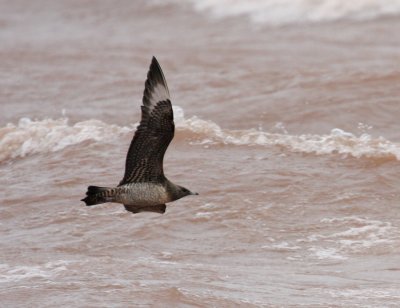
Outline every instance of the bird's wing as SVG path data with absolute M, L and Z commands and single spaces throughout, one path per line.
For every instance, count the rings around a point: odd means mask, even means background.
M 157 182 L 164 179 L 163 166 L 163 158 L 167 148 L 174 136 L 174 131 L 173 112 L 169 92 L 166 81 L 158 61 L 153 57 L 145 84 L 145 88 L 143 96 L 142 115 L 141 121 L 136 131 L 127 154 L 126 160 L 125 173 L 123 178 L 119 185 L 135 182 Z

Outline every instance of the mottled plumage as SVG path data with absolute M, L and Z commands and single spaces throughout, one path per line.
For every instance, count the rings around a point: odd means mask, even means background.
M 143 96 L 142 117 L 129 148 L 126 160 L 124 176 L 117 187 L 111 188 L 105 187 L 89 186 L 84 201 L 88 206 L 107 202 L 115 202 L 124 204 L 126 210 L 135 213 L 146 211 L 164 213 L 166 208 L 165 203 L 176 200 L 188 195 L 196 195 L 183 187 L 173 184 L 164 176 L 163 167 L 163 159 L 167 148 L 174 136 L 174 129 L 173 112 L 169 92 L 166 81 L 158 61 L 153 57 L 147 77 Z

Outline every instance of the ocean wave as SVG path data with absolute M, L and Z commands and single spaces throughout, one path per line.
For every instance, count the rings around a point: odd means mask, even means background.
M 400 161 L 400 145 L 392 142 L 382 137 L 374 138 L 370 134 L 355 135 L 337 128 L 333 129 L 329 134 L 312 134 L 294 135 L 287 133 L 271 133 L 259 130 L 225 130 L 212 121 L 202 120 L 196 116 L 186 119 L 182 108 L 174 106 L 175 120 L 177 131 L 189 136 L 191 144 L 208 146 L 217 145 L 248 146 L 277 146 L 293 152 L 306 153 L 319 155 L 338 154 L 359 158 L 395 159 Z M 56 119 L 32 120 L 24 117 L 16 124 L 10 124 L 0 129 L 0 161 L 21 157 L 33 154 L 53 152 L 61 150 L 68 146 L 78 144 L 84 141 L 91 140 L 97 142 L 107 142 L 114 139 L 116 135 L 122 135 L 128 133 L 133 134 L 135 125 L 128 127 L 120 126 L 113 124 L 108 124 L 98 120 L 89 120 L 70 125 L 67 118 Z
M 196 10 L 208 12 L 214 16 L 218 17 L 237 16 L 248 16 L 253 22 L 257 23 L 273 25 L 281 25 L 295 23 L 332 21 L 340 19 L 359 20 L 371 19 L 386 15 L 394 15 L 400 13 L 400 0 L 355 0 L 351 1 L 343 0 L 252 0 L 245 1 L 230 0 L 191 0 Z
M 215 144 L 238 145 L 279 146 L 294 152 L 307 153 L 320 155 L 331 154 L 339 154 L 359 158 L 364 157 L 368 158 L 391 159 L 400 160 L 400 145 L 392 142 L 382 137 L 374 138 L 370 135 L 365 133 L 359 136 L 337 128 L 332 129 L 329 134 L 310 134 L 294 135 L 286 133 L 280 134 L 267 132 L 255 129 L 251 130 L 224 130 L 214 122 L 204 120 L 200 119 L 195 116 L 188 119 L 184 118 L 182 109 L 178 107 L 180 113 L 178 118 L 177 125 L 178 129 L 187 130 L 202 137 L 192 143 L 210 145 Z
M 66 266 L 71 262 L 61 260 L 53 262 L 48 262 L 42 265 L 27 266 L 23 265 L 12 266 L 7 264 L 0 264 L 0 283 L 17 282 L 25 280 L 38 279 L 49 279 L 61 272 L 66 271 Z
M 0 129 L 0 162 L 10 159 L 35 154 L 53 152 L 61 150 L 68 146 L 80 143 L 87 140 L 102 141 L 112 140 L 116 134 L 120 134 L 131 131 L 133 128 L 121 127 L 117 125 L 110 125 L 98 120 L 90 120 L 79 122 L 73 125 L 70 125 L 67 118 L 56 119 L 32 120 L 28 118 L 21 118 L 16 125 L 11 123 Z
M 340 253 L 348 254 L 361 252 L 372 249 L 376 250 L 383 249 L 392 249 L 391 244 L 398 242 L 400 234 L 398 228 L 394 227 L 390 222 L 386 222 L 353 216 L 348 217 L 330 218 L 321 219 L 321 223 L 334 226 L 343 230 L 328 235 L 316 234 L 310 236 L 305 240 L 301 240 L 301 242 L 319 243 L 319 246 L 310 248 L 309 250 L 320 259 L 328 258 L 339 259 L 345 258 Z M 323 244 L 321 248 L 321 243 Z

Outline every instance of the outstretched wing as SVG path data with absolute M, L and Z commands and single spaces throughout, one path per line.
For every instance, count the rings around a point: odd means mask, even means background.
M 141 122 L 136 131 L 127 154 L 124 178 L 118 185 L 135 182 L 157 182 L 164 179 L 163 166 L 163 158 L 167 148 L 174 136 L 174 131 L 173 112 L 168 89 L 166 81 L 158 61 L 153 57 L 147 77 L 143 98 L 143 105 L 141 106 L 142 114 Z

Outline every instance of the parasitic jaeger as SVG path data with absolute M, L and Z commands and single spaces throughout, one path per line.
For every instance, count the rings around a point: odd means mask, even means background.
M 124 176 L 117 187 L 107 187 L 89 186 L 85 198 L 81 200 L 88 206 L 110 202 L 122 203 L 127 211 L 134 213 L 149 212 L 164 213 L 166 209 L 165 203 L 174 201 L 189 195 L 198 195 L 183 187 L 175 184 L 165 177 L 163 170 L 163 158 L 168 146 L 173 138 L 175 128 L 173 118 L 173 112 L 168 87 L 162 69 L 154 56 L 147 75 L 143 97 L 142 114 L 140 124 L 137 128 L 129 148 L 126 159 L 125 172 Z

